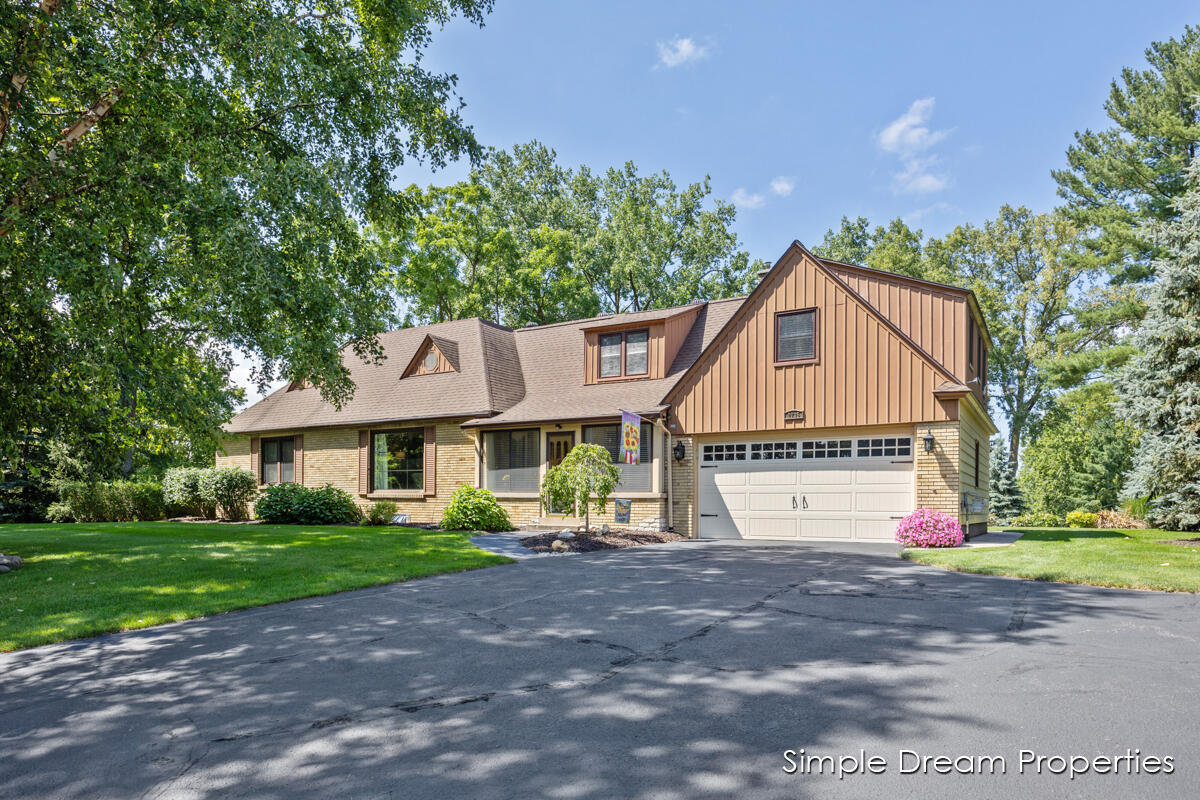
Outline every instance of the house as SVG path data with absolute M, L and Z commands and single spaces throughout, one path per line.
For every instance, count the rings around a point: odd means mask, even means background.
M 985 529 L 987 513 L 989 437 L 997 431 L 986 409 L 986 369 L 990 338 L 975 297 L 963 289 L 819 258 L 795 241 L 747 297 L 515 329 L 474 318 L 393 331 L 381 335 L 386 362 L 368 365 L 347 350 L 344 358 L 358 389 L 340 410 L 322 401 L 317 390 L 297 384 L 283 388 L 237 415 L 226 428 L 229 438 L 216 462 L 253 469 L 262 484 L 285 481 L 342 487 L 364 504 L 390 498 L 415 522 L 438 522 L 453 490 L 462 483 L 490 488 L 517 524 L 558 523 L 569 517 L 543 510 L 538 498 L 540 477 L 578 442 L 608 447 L 624 476 L 613 497 L 630 501 L 630 525 L 659 528 L 667 525 L 691 537 L 891 540 L 898 519 L 919 506 L 939 509 L 956 516 L 971 535 Z M 640 463 L 630 466 L 619 459 L 618 430 L 621 409 L 643 415 Z M 615 504 L 610 501 L 600 521 L 614 523 Z

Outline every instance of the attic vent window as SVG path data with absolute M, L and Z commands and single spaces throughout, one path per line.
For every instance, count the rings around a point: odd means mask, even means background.
M 424 368 L 428 371 L 432 371 L 436 370 L 438 363 L 438 357 L 436 352 L 431 349 L 424 358 Z

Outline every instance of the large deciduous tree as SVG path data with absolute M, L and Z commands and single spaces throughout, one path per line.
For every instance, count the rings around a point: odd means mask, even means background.
M 387 182 L 405 159 L 424 158 L 437 165 L 477 149 L 469 129 L 460 118 L 453 76 L 430 73 L 418 58 L 435 28 L 457 13 L 479 23 L 491 0 L 253 0 L 219 4 L 203 0 L 45 0 L 5 3 L 0 13 L 0 262 L 0 445 L 12 444 L 23 431 L 62 434 L 129 470 L 131 449 L 173 428 L 209 442 L 235 399 L 226 379 L 233 347 L 258 356 L 261 382 L 280 376 L 310 380 L 333 402 L 343 402 L 354 389 L 338 355 L 345 344 L 367 358 L 380 355 L 375 338 L 395 313 L 391 269 L 363 234 L 364 222 L 404 213 Z
M 1134 342 L 1141 350 L 1118 375 L 1117 386 L 1124 414 L 1143 431 L 1126 492 L 1136 497 L 1152 497 L 1150 520 L 1158 525 L 1183 530 L 1200 529 L 1200 164 L 1194 162 L 1188 173 L 1191 189 L 1176 202 L 1177 219 L 1159 225 L 1155 243 L 1167 255 L 1155 263 L 1158 279 L 1150 294 L 1148 311 Z
M 735 295 L 745 290 L 760 262 L 751 263 L 732 230 L 735 208 L 719 201 L 709 204 L 708 180 L 679 189 L 666 172 L 641 176 L 632 163 L 600 173 L 583 166 L 574 171 L 560 165 L 552 148 L 533 142 L 489 153 L 467 181 L 447 187 L 408 188 L 405 206 L 419 212 L 383 229 L 389 240 L 397 243 L 392 256 L 403 265 L 398 290 L 408 303 L 410 321 L 433 322 L 476 315 L 506 324 L 551 323 L 605 312 L 618 313 Z

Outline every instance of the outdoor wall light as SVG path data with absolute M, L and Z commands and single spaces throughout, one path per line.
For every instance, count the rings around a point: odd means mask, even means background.
M 686 453 L 684 444 L 681 440 L 675 443 L 673 450 L 673 455 L 676 461 L 682 461 L 685 457 Z
M 932 433 L 931 429 L 927 429 L 927 433 L 922 437 L 925 452 L 931 452 L 934 450 L 935 438 Z

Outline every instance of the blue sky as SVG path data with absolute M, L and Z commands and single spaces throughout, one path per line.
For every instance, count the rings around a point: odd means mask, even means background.
M 1125 66 L 1142 68 L 1148 44 L 1180 34 L 1186 24 L 1199 22 L 1194 5 L 1178 2 L 1110 2 L 1018 3 L 913 3 L 523 2 L 500 0 L 482 28 L 455 21 L 436 36 L 424 59 L 429 69 L 457 73 L 465 116 L 482 144 L 502 148 L 536 138 L 556 150 L 562 163 L 602 169 L 632 159 L 643 173 L 666 169 L 680 185 L 711 176 L 713 195 L 738 204 L 737 232 L 752 256 L 774 260 L 794 238 L 813 245 L 844 216 L 865 216 L 878 224 L 897 216 L 935 236 L 963 222 L 982 223 L 1005 202 L 1047 211 L 1058 203 L 1050 171 L 1063 165 L 1074 130 L 1108 127 L 1103 107 L 1111 82 Z M 438 173 L 413 163 L 399 173 L 398 183 L 450 183 L 467 175 L 467 164 L 454 164 Z

